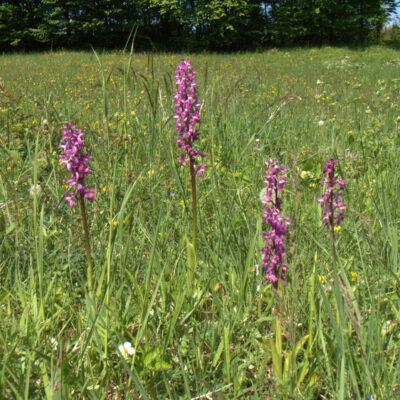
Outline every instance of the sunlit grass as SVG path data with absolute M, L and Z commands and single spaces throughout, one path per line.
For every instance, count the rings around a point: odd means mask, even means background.
M 222 55 L 98 53 L 72 52 L 0 55 L 0 125 L 1 154 L 0 169 L 0 398 L 113 398 L 190 399 L 217 390 L 220 399 L 247 398 L 363 399 L 370 395 L 378 399 L 399 397 L 399 262 L 398 253 L 400 210 L 398 206 L 399 190 L 400 57 L 396 51 L 378 47 L 360 51 L 330 48 Z M 174 114 L 174 72 L 182 57 L 189 57 L 196 69 L 202 121 L 199 147 L 207 154 L 205 180 L 198 183 L 197 269 L 189 273 L 187 247 L 191 217 L 190 179 L 178 163 Z M 289 184 L 285 192 L 284 214 L 292 221 L 287 242 L 288 284 L 277 293 L 263 283 L 261 263 L 263 206 L 259 198 L 263 188 L 264 162 L 272 157 L 288 167 Z M 62 201 L 67 174 L 58 163 L 61 131 L 66 120 L 84 131 L 93 171 L 87 182 L 98 191 L 94 203 L 87 205 L 93 260 L 93 299 L 86 292 L 86 264 L 79 213 Z M 346 216 L 336 234 L 337 267 L 333 267 L 329 234 L 322 225 L 320 206 L 322 168 L 327 158 L 338 159 L 337 175 L 348 182 L 345 189 Z M 30 189 L 38 183 L 41 189 L 37 196 L 31 196 Z

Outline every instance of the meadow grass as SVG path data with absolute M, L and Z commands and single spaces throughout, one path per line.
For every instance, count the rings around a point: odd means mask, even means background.
M 399 297 L 399 194 L 400 57 L 396 51 L 380 47 L 359 50 L 327 48 L 235 54 L 138 54 L 131 52 L 62 52 L 0 55 L 0 131 L 1 158 L 0 191 L 0 397 L 6 399 L 201 399 L 279 399 L 390 399 L 399 397 L 400 306 Z M 199 147 L 207 154 L 205 180 L 197 180 L 198 208 L 196 263 L 186 244 L 191 236 L 191 197 L 189 172 L 178 165 L 174 113 L 174 72 L 182 57 L 190 58 L 196 68 L 202 120 Z M 262 259 L 263 205 L 258 197 L 264 185 L 264 162 L 271 158 L 288 167 L 289 184 L 284 191 L 284 212 L 292 221 L 287 242 L 288 284 L 276 290 L 265 284 L 259 265 Z M 97 190 L 95 202 L 87 204 L 93 266 L 93 295 L 88 297 L 84 238 L 79 212 L 64 201 L 66 170 L 58 164 L 61 130 L 67 120 L 84 131 L 93 171 L 86 183 Z M 347 209 L 336 243 L 338 261 L 334 267 L 328 229 L 323 227 L 319 203 L 323 165 L 332 157 L 339 160 L 338 176 L 347 181 L 344 199 Z M 118 346 L 129 341 L 135 350 L 122 358 Z M 41 193 L 31 196 L 28 189 L 39 183 Z

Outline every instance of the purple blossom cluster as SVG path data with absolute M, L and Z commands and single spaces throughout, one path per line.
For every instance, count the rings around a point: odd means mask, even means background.
M 85 135 L 81 130 L 77 129 L 68 122 L 63 128 L 63 138 L 59 147 L 64 152 L 60 157 L 60 164 L 65 164 L 67 171 L 71 172 L 73 178 L 65 180 L 65 182 L 70 188 L 75 187 L 77 191 L 73 192 L 69 192 L 64 195 L 64 199 L 68 201 L 71 208 L 75 206 L 77 196 L 81 195 L 91 201 L 93 201 L 95 196 L 95 190 L 86 188 L 84 180 L 86 175 L 91 174 L 91 170 L 89 165 L 89 161 L 92 157 L 83 151 L 84 146 L 83 137 Z
M 264 221 L 270 228 L 268 232 L 263 232 L 262 236 L 266 241 L 266 245 L 262 251 L 264 256 L 261 265 L 265 270 L 265 275 L 266 283 L 271 283 L 276 286 L 280 278 L 287 285 L 285 276 L 285 272 L 288 268 L 287 264 L 283 262 L 286 257 L 286 249 L 284 245 L 290 223 L 290 219 L 281 215 L 281 207 L 282 201 L 279 197 L 279 192 L 283 192 L 283 188 L 287 185 L 287 181 L 285 175 L 287 168 L 283 166 L 279 167 L 277 160 L 268 160 L 265 169 L 266 175 L 264 181 L 267 184 L 262 200 L 264 204 Z
M 339 180 L 335 178 L 335 169 L 338 162 L 338 160 L 331 159 L 326 161 L 326 166 L 323 168 L 324 178 L 322 182 L 322 186 L 326 185 L 327 187 L 325 192 L 322 197 L 317 199 L 320 204 L 323 211 L 323 216 L 324 226 L 332 226 L 330 227 L 338 226 L 344 218 L 344 211 L 346 207 L 343 202 L 343 193 L 346 182 L 345 180 Z
M 175 103 L 176 111 L 174 117 L 177 119 L 176 126 L 179 136 L 176 140 L 178 144 L 178 149 L 183 149 L 185 152 L 178 157 L 178 161 L 183 165 L 191 166 L 201 179 L 203 179 L 203 173 L 205 169 L 205 164 L 196 165 L 195 161 L 197 157 L 205 158 L 205 154 L 193 147 L 193 143 L 198 139 L 199 133 L 198 126 L 201 122 L 199 114 L 199 109 L 200 105 L 197 94 L 195 75 L 196 71 L 192 66 L 191 61 L 187 61 L 183 59 L 177 68 L 175 84 L 179 87 L 175 94 Z

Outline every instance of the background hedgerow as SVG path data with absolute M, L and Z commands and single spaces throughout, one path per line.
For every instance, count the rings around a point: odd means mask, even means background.
M 395 51 L 378 47 L 362 51 L 328 48 L 228 55 L 207 54 L 189 55 L 196 68 L 202 122 L 199 146 L 207 155 L 207 169 L 197 187 L 198 200 L 197 268 L 188 284 L 186 234 L 191 220 L 189 176 L 177 161 L 176 134 L 174 123 L 174 73 L 184 54 L 157 54 L 61 52 L 0 56 L 0 355 L 0 398 L 149 398 L 190 399 L 223 388 L 213 396 L 223 399 L 256 398 L 394 398 L 398 397 L 399 357 L 399 144 L 400 103 L 399 56 Z M 287 242 L 288 286 L 276 291 L 266 284 L 260 267 L 264 243 L 261 237 L 263 206 L 259 198 L 264 185 L 264 162 L 272 158 L 288 168 L 283 212 L 291 221 Z M 86 265 L 79 211 L 64 201 L 66 170 L 58 163 L 61 132 L 66 120 L 85 131 L 85 145 L 91 157 L 92 174 L 87 177 L 87 186 L 96 190 L 96 198 L 87 207 L 93 265 L 93 300 L 86 294 Z M 337 159 L 336 177 L 347 181 L 344 191 L 346 215 L 336 236 L 337 266 L 333 268 L 330 239 L 324 227 L 319 203 L 324 163 L 331 158 Z

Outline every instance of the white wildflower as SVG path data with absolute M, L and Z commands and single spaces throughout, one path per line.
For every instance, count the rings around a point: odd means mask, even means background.
M 29 190 L 29 195 L 30 193 L 31 198 L 34 198 L 35 194 L 38 198 L 39 197 L 41 190 L 41 186 L 38 184 L 34 185 L 32 185 Z
M 129 341 L 119 345 L 118 348 L 119 351 L 122 357 L 124 357 L 126 360 L 128 357 L 128 355 L 132 356 L 134 352 L 134 349 Z
M 320 127 L 324 126 L 325 122 L 326 121 L 321 120 L 319 121 L 318 122 L 318 126 L 320 126 Z
M 307 179 L 308 177 L 308 171 L 302 171 L 300 174 L 301 179 Z
M 311 180 L 313 177 L 313 173 L 309 171 L 302 171 L 300 174 L 301 179 L 305 180 L 310 178 Z
M 57 351 L 58 345 L 58 343 L 56 339 L 55 338 L 51 338 L 50 341 L 51 346 L 54 351 Z

